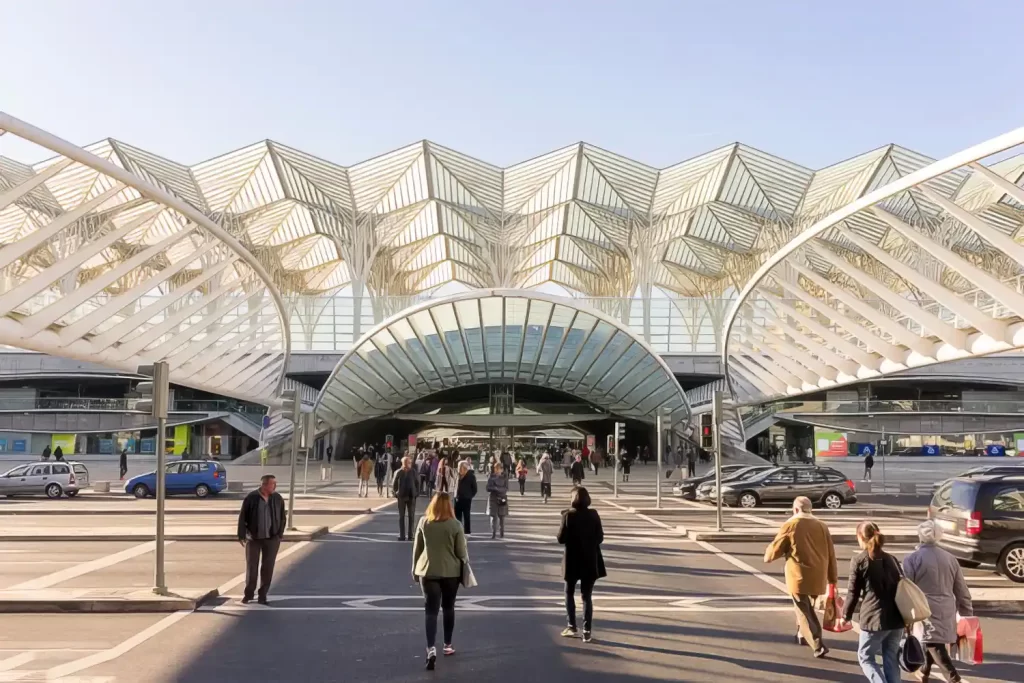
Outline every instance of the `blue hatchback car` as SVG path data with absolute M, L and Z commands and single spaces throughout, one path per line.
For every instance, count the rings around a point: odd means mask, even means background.
M 219 462 L 207 460 L 183 460 L 166 464 L 165 477 L 166 491 L 168 495 L 181 494 L 193 494 L 200 498 L 219 493 L 227 488 L 227 473 L 223 465 Z M 156 495 L 156 472 L 152 471 L 129 479 L 124 486 L 125 492 L 133 494 L 137 499 Z

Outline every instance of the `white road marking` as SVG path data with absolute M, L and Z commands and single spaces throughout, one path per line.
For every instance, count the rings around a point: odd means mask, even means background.
M 49 588 L 68 580 L 114 565 L 150 552 L 155 549 L 155 542 L 146 542 L 119 552 L 89 561 L 9 587 L 7 590 L 28 590 Z M 165 546 L 174 543 L 174 541 L 166 541 Z
M 290 612 L 334 612 L 357 611 L 407 612 L 423 612 L 423 605 L 413 606 L 323 606 L 301 607 L 246 605 L 231 603 L 218 606 L 207 606 L 199 608 L 199 612 L 240 613 L 255 611 Z M 613 607 L 605 606 L 601 608 L 602 613 L 678 613 L 701 612 L 792 612 L 792 606 L 759 606 L 717 607 L 694 605 L 695 606 Z M 496 606 L 459 606 L 460 613 L 471 612 L 525 612 L 564 613 L 564 607 L 560 606 L 543 607 L 535 606 L 512 606 L 508 607 Z
M 704 541 L 697 541 L 698 545 L 714 554 L 721 559 L 749 573 L 753 576 L 788 595 L 788 591 L 785 584 L 772 577 L 767 575 L 748 564 L 720 550 L 716 547 Z
M 780 525 L 776 522 L 759 516 L 747 514 L 737 514 L 735 516 L 755 523 L 773 527 L 777 527 Z
M 6 659 L 0 660 L 0 672 L 5 672 L 10 671 L 34 660 L 36 655 L 31 651 L 27 651 Z

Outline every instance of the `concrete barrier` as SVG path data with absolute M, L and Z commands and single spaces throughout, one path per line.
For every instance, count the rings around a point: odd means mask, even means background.
M 904 494 L 917 495 L 917 484 L 910 482 L 900 482 L 899 487 L 899 493 Z
M 242 492 L 244 489 L 244 482 L 232 480 L 228 482 L 227 491 L 230 492 Z
M 97 493 L 110 493 L 110 481 L 98 481 L 100 482 L 95 482 L 92 486 L 93 491 Z
M 868 481 L 855 482 L 857 494 L 868 494 L 872 493 L 872 482 Z

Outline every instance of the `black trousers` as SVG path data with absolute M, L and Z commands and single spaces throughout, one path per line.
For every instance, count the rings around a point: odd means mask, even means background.
M 127 472 L 127 466 L 125 465 L 121 465 L 119 469 L 120 469 L 120 479 L 122 479 L 123 480 Z
M 471 535 L 471 510 L 472 498 L 457 498 L 454 503 L 454 512 L 456 519 L 462 523 L 465 535 Z
M 416 499 L 406 499 L 398 498 L 398 505 L 400 536 L 402 538 L 411 538 L 415 530 L 415 515 Z M 408 519 L 408 535 L 406 532 L 406 519 Z
M 688 476 L 695 476 L 696 464 L 694 460 L 688 460 L 687 466 Z
M 593 608 L 592 593 L 595 582 L 594 580 L 579 580 L 581 592 L 584 607 L 584 618 L 583 629 L 586 633 L 592 630 Z M 567 613 L 568 625 L 572 628 L 577 628 L 575 597 L 576 581 L 570 582 L 566 581 L 565 588 L 565 604 Z
M 246 568 L 246 579 L 243 596 L 251 600 L 256 591 L 257 579 L 260 579 L 258 595 L 259 599 L 266 599 L 272 580 L 277 556 L 281 541 L 279 537 L 264 539 L 248 539 L 245 546 Z
M 435 647 L 437 628 L 437 619 L 439 609 L 443 611 L 443 630 L 444 644 L 451 644 L 455 621 L 455 603 L 460 582 L 460 577 L 442 578 L 428 578 L 424 577 L 419 580 L 424 598 L 425 620 L 427 648 Z
M 563 467 L 564 473 L 565 473 L 565 477 L 568 478 L 570 477 L 570 467 Z
M 521 495 L 525 495 L 526 480 L 524 479 L 519 479 L 518 482 Z
M 542 497 L 551 497 L 551 483 L 543 483 L 543 481 L 540 485 L 540 489 Z
M 951 659 L 946 644 L 930 643 L 925 643 L 926 659 L 925 663 L 920 672 L 925 676 L 929 675 L 933 666 L 937 664 L 943 672 L 950 683 L 959 683 L 961 678 L 954 665 Z

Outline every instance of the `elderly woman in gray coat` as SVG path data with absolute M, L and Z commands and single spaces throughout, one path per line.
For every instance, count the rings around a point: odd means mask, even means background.
M 926 650 L 926 662 L 920 673 L 924 682 L 929 680 L 931 668 L 936 664 L 943 670 L 949 683 L 958 683 L 962 680 L 949 655 L 947 646 L 957 641 L 957 612 L 962 616 L 973 616 L 973 608 L 969 590 L 958 562 L 950 553 L 937 546 L 936 542 L 942 531 L 931 519 L 918 525 L 920 544 L 917 550 L 903 560 L 904 574 L 921 589 L 927 597 L 932 614 L 931 618 L 924 622 L 924 632 L 921 641 Z
M 487 480 L 486 489 L 489 495 L 488 502 L 488 513 L 491 521 L 492 539 L 496 538 L 500 529 L 500 537 L 504 539 L 505 525 L 505 518 L 508 513 L 508 477 L 504 470 L 503 466 L 499 461 L 493 464 L 492 472 Z

